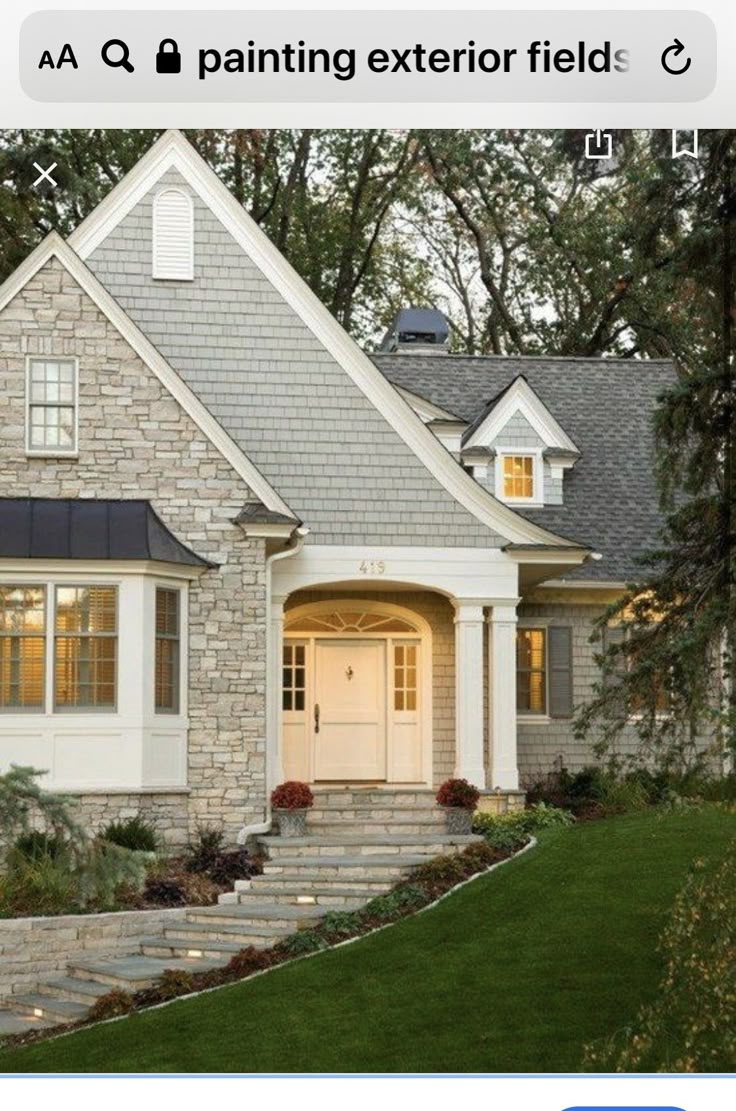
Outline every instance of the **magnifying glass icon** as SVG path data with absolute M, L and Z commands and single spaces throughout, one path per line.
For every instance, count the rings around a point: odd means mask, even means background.
M 101 56 L 104 63 L 112 68 L 117 68 L 121 67 L 130 73 L 134 73 L 134 67 L 130 60 L 130 53 L 129 48 L 125 42 L 119 39 L 114 38 L 107 41 L 101 49 Z M 111 57 L 110 52 L 111 48 L 115 49 L 118 48 L 121 52 L 120 57 Z

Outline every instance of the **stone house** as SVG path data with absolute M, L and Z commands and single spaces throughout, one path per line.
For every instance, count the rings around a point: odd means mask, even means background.
M 181 843 L 198 822 L 223 826 L 231 838 L 269 828 L 269 790 L 281 780 L 430 789 L 453 773 L 512 801 L 526 782 L 560 761 L 577 768 L 592 757 L 572 736 L 573 710 L 588 697 L 597 673 L 589 625 L 636 571 L 636 558 L 658 539 L 651 417 L 657 394 L 673 379 L 671 363 L 585 359 L 460 357 L 448 354 L 446 325 L 433 310 L 405 310 L 375 356 L 366 355 L 346 334 L 179 132 L 167 132 L 68 238 L 49 235 L 0 289 L 0 769 L 15 763 L 43 769 L 47 786 L 79 796 L 89 826 L 139 811 L 154 820 L 171 843 Z

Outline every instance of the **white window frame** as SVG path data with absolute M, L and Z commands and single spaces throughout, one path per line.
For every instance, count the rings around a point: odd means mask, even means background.
M 79 358 L 75 356 L 63 356 L 36 354 L 30 354 L 26 356 L 25 379 L 25 454 L 30 457 L 61 458 L 77 458 L 79 453 Z M 31 367 L 34 362 L 47 362 L 72 363 L 74 371 L 73 410 L 74 414 L 73 429 L 73 444 L 71 448 L 53 447 L 33 448 L 31 436 L 31 411 L 35 406 L 31 400 Z
M 104 583 L 74 580 L 76 581 L 49 583 L 49 589 L 54 597 L 49 596 L 49 615 L 52 623 L 47 641 L 47 677 L 50 677 L 51 687 L 47 693 L 46 712 L 56 716 L 100 714 L 105 715 L 117 715 L 120 698 L 120 589 L 118 583 Z M 56 648 L 58 639 L 73 639 L 82 637 L 105 638 L 113 638 L 115 642 L 115 661 L 114 700 L 112 705 L 99 706 L 93 705 L 74 705 L 66 706 L 58 704 L 56 699 L 57 665 Z M 113 633 L 58 633 L 56 626 L 58 604 L 58 593 L 60 589 L 85 589 L 96 588 L 113 589 L 115 598 L 115 628 Z
M 522 448 L 505 447 L 496 449 L 495 470 L 495 496 L 506 505 L 515 506 L 540 507 L 544 505 L 544 493 L 543 484 L 544 478 L 542 448 Z M 532 477 L 533 487 L 533 495 L 529 498 L 509 498 L 504 495 L 504 459 L 509 457 L 524 457 L 533 459 Z
M 194 277 L 194 205 L 192 195 L 186 190 L 176 185 L 164 185 L 155 194 L 152 205 L 152 233 L 151 237 L 152 267 L 151 275 L 154 280 L 169 281 L 193 281 Z M 189 252 L 188 265 L 184 273 L 168 273 L 158 260 L 159 228 L 157 210 L 161 197 L 167 193 L 175 193 L 184 198 L 188 206 L 188 217 L 187 234 L 189 238 Z

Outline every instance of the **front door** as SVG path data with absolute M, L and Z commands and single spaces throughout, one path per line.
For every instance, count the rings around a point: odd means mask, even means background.
M 315 641 L 315 697 L 312 718 L 314 733 L 314 780 L 386 780 L 386 645 L 384 640 L 346 640 L 341 638 Z

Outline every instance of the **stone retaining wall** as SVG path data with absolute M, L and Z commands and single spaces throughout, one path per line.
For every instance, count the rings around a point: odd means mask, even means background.
M 162 933 L 164 926 L 183 920 L 187 908 L 174 908 L 51 917 L 0 919 L 0 1008 L 4 996 L 26 991 L 65 972 L 67 964 L 74 959 L 127 955 L 137 952 L 140 939 Z

